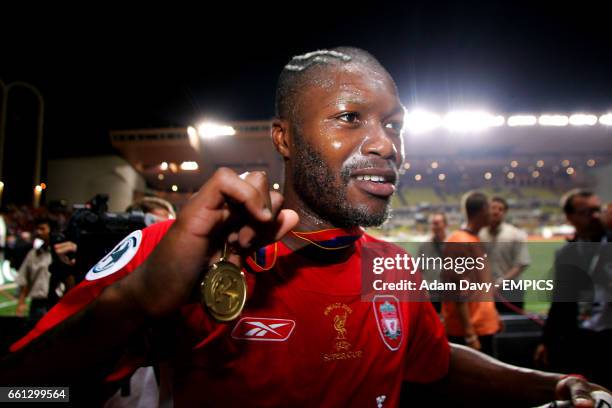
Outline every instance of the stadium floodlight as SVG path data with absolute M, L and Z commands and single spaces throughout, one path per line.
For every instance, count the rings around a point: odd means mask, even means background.
M 455 111 L 449 113 L 444 117 L 443 124 L 448 130 L 460 132 L 478 131 L 493 127 L 502 126 L 505 122 L 505 117 L 497 115 L 497 116 L 481 111 Z
M 423 133 L 431 130 L 441 126 L 442 121 L 439 115 L 428 112 L 423 110 L 418 109 L 413 111 L 406 113 L 404 119 L 404 128 L 411 133 Z
M 211 122 L 206 122 L 198 125 L 198 132 L 201 138 L 206 139 L 213 139 L 217 137 L 224 136 L 231 136 L 236 134 L 235 130 L 232 126 L 224 125 L 219 124 Z
M 197 162 L 193 161 L 183 161 L 180 166 L 181 170 L 186 171 L 193 171 L 198 170 L 199 167 Z
M 510 117 L 509 117 L 507 122 L 508 126 L 512 127 L 525 126 L 534 126 L 537 122 L 537 120 L 535 116 L 531 115 L 515 115 Z
M 612 113 L 608 113 L 601 116 L 600 115 L 599 122 L 600 124 L 608 126 L 612 126 Z
M 198 133 L 196 129 L 192 126 L 190 126 L 187 128 L 187 132 L 190 138 L 196 137 Z
M 569 118 L 565 115 L 541 115 L 538 120 L 538 123 L 543 126 L 567 126 L 569 122 Z
M 569 122 L 571 125 L 578 126 L 592 126 L 596 124 L 597 122 L 597 116 L 589 114 L 574 114 L 569 117 Z
M 503 126 L 506 122 L 505 117 L 501 115 L 497 115 L 492 118 L 490 123 L 492 127 L 499 127 Z

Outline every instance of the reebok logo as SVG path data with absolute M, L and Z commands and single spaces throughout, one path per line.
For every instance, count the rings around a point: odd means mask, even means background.
M 242 317 L 233 329 L 231 334 L 232 338 L 240 340 L 265 341 L 278 341 L 276 342 L 286 341 L 292 333 L 295 326 L 295 321 L 291 320 L 271 318 L 247 317 Z

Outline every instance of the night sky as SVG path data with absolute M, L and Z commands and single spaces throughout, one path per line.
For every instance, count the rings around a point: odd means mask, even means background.
M 476 106 L 503 113 L 586 110 L 598 113 L 612 109 L 612 51 L 608 17 L 602 3 L 576 2 L 571 4 L 536 2 L 443 3 L 430 1 L 403 6 L 374 2 L 368 6 L 355 3 L 320 6 L 310 2 L 291 2 L 291 12 L 282 13 L 259 5 L 246 9 L 234 2 L 230 11 L 197 7 L 178 9 L 63 9 L 6 11 L 0 31 L 0 77 L 3 81 L 24 80 L 38 87 L 45 96 L 45 158 L 54 158 L 113 153 L 107 134 L 110 129 L 140 128 L 192 124 L 206 118 L 222 120 L 268 119 L 273 114 L 273 95 L 277 75 L 292 55 L 320 48 L 347 45 L 363 47 L 379 58 L 397 80 L 402 100 L 408 106 L 421 106 L 442 113 L 452 108 Z M 10 107 L 4 174 L 10 169 L 28 169 L 34 166 L 26 160 L 33 145 L 26 134 L 33 118 L 33 105 L 21 94 Z M 17 162 L 10 162 L 20 153 L 26 155 Z

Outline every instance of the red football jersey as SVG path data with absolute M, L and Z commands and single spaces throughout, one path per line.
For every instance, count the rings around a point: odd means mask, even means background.
M 379 242 L 365 234 L 356 242 L 356 252 L 343 263 L 322 266 L 279 243 L 270 246 L 266 252 L 266 270 L 255 273 L 247 272 L 250 294 L 240 319 L 224 324 L 214 322 L 198 304 L 182 307 L 180 318 L 165 326 L 163 337 L 170 341 L 160 343 L 170 348 L 169 372 L 165 373 L 171 384 L 171 397 L 176 407 L 189 406 L 310 406 L 325 407 L 349 406 L 392 407 L 398 405 L 402 381 L 430 382 L 441 378 L 447 374 L 450 352 L 443 327 L 430 302 L 413 303 L 400 302 L 392 295 L 378 295 L 370 302 L 361 302 L 361 250 L 364 243 Z M 104 287 L 135 269 L 148 255 L 167 230 L 170 222 L 152 226 L 142 231 L 135 255 L 125 265 L 114 271 L 127 257 L 125 247 L 118 246 L 119 256 L 101 263 L 100 271 L 87 275 L 91 278 L 74 290 L 42 320 L 34 331 L 13 347 L 18 348 L 68 315 L 65 304 L 84 290 L 93 295 L 87 300 L 79 298 L 83 305 L 103 289 L 91 289 L 91 285 Z M 108 380 L 115 380 L 128 373 L 139 362 L 137 357 L 129 356 Z M 96 274 L 107 274 L 96 280 Z

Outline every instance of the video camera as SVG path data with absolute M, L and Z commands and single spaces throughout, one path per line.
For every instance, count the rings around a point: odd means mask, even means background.
M 73 216 L 69 219 L 66 229 L 60 233 L 52 234 L 51 239 L 51 249 L 57 243 L 72 241 L 77 245 L 76 263 L 73 267 L 63 264 L 52 249 L 53 262 L 50 268 L 51 273 L 58 276 L 56 278 L 61 280 L 69 274 L 75 275 L 76 284 L 83 279 L 88 270 L 108 253 L 126 236 L 135 230 L 141 229 L 155 222 L 155 218 L 150 214 L 146 214 L 141 211 L 134 211 L 122 213 L 116 213 L 108 212 L 108 195 L 99 194 L 85 204 L 77 204 L 73 206 Z

